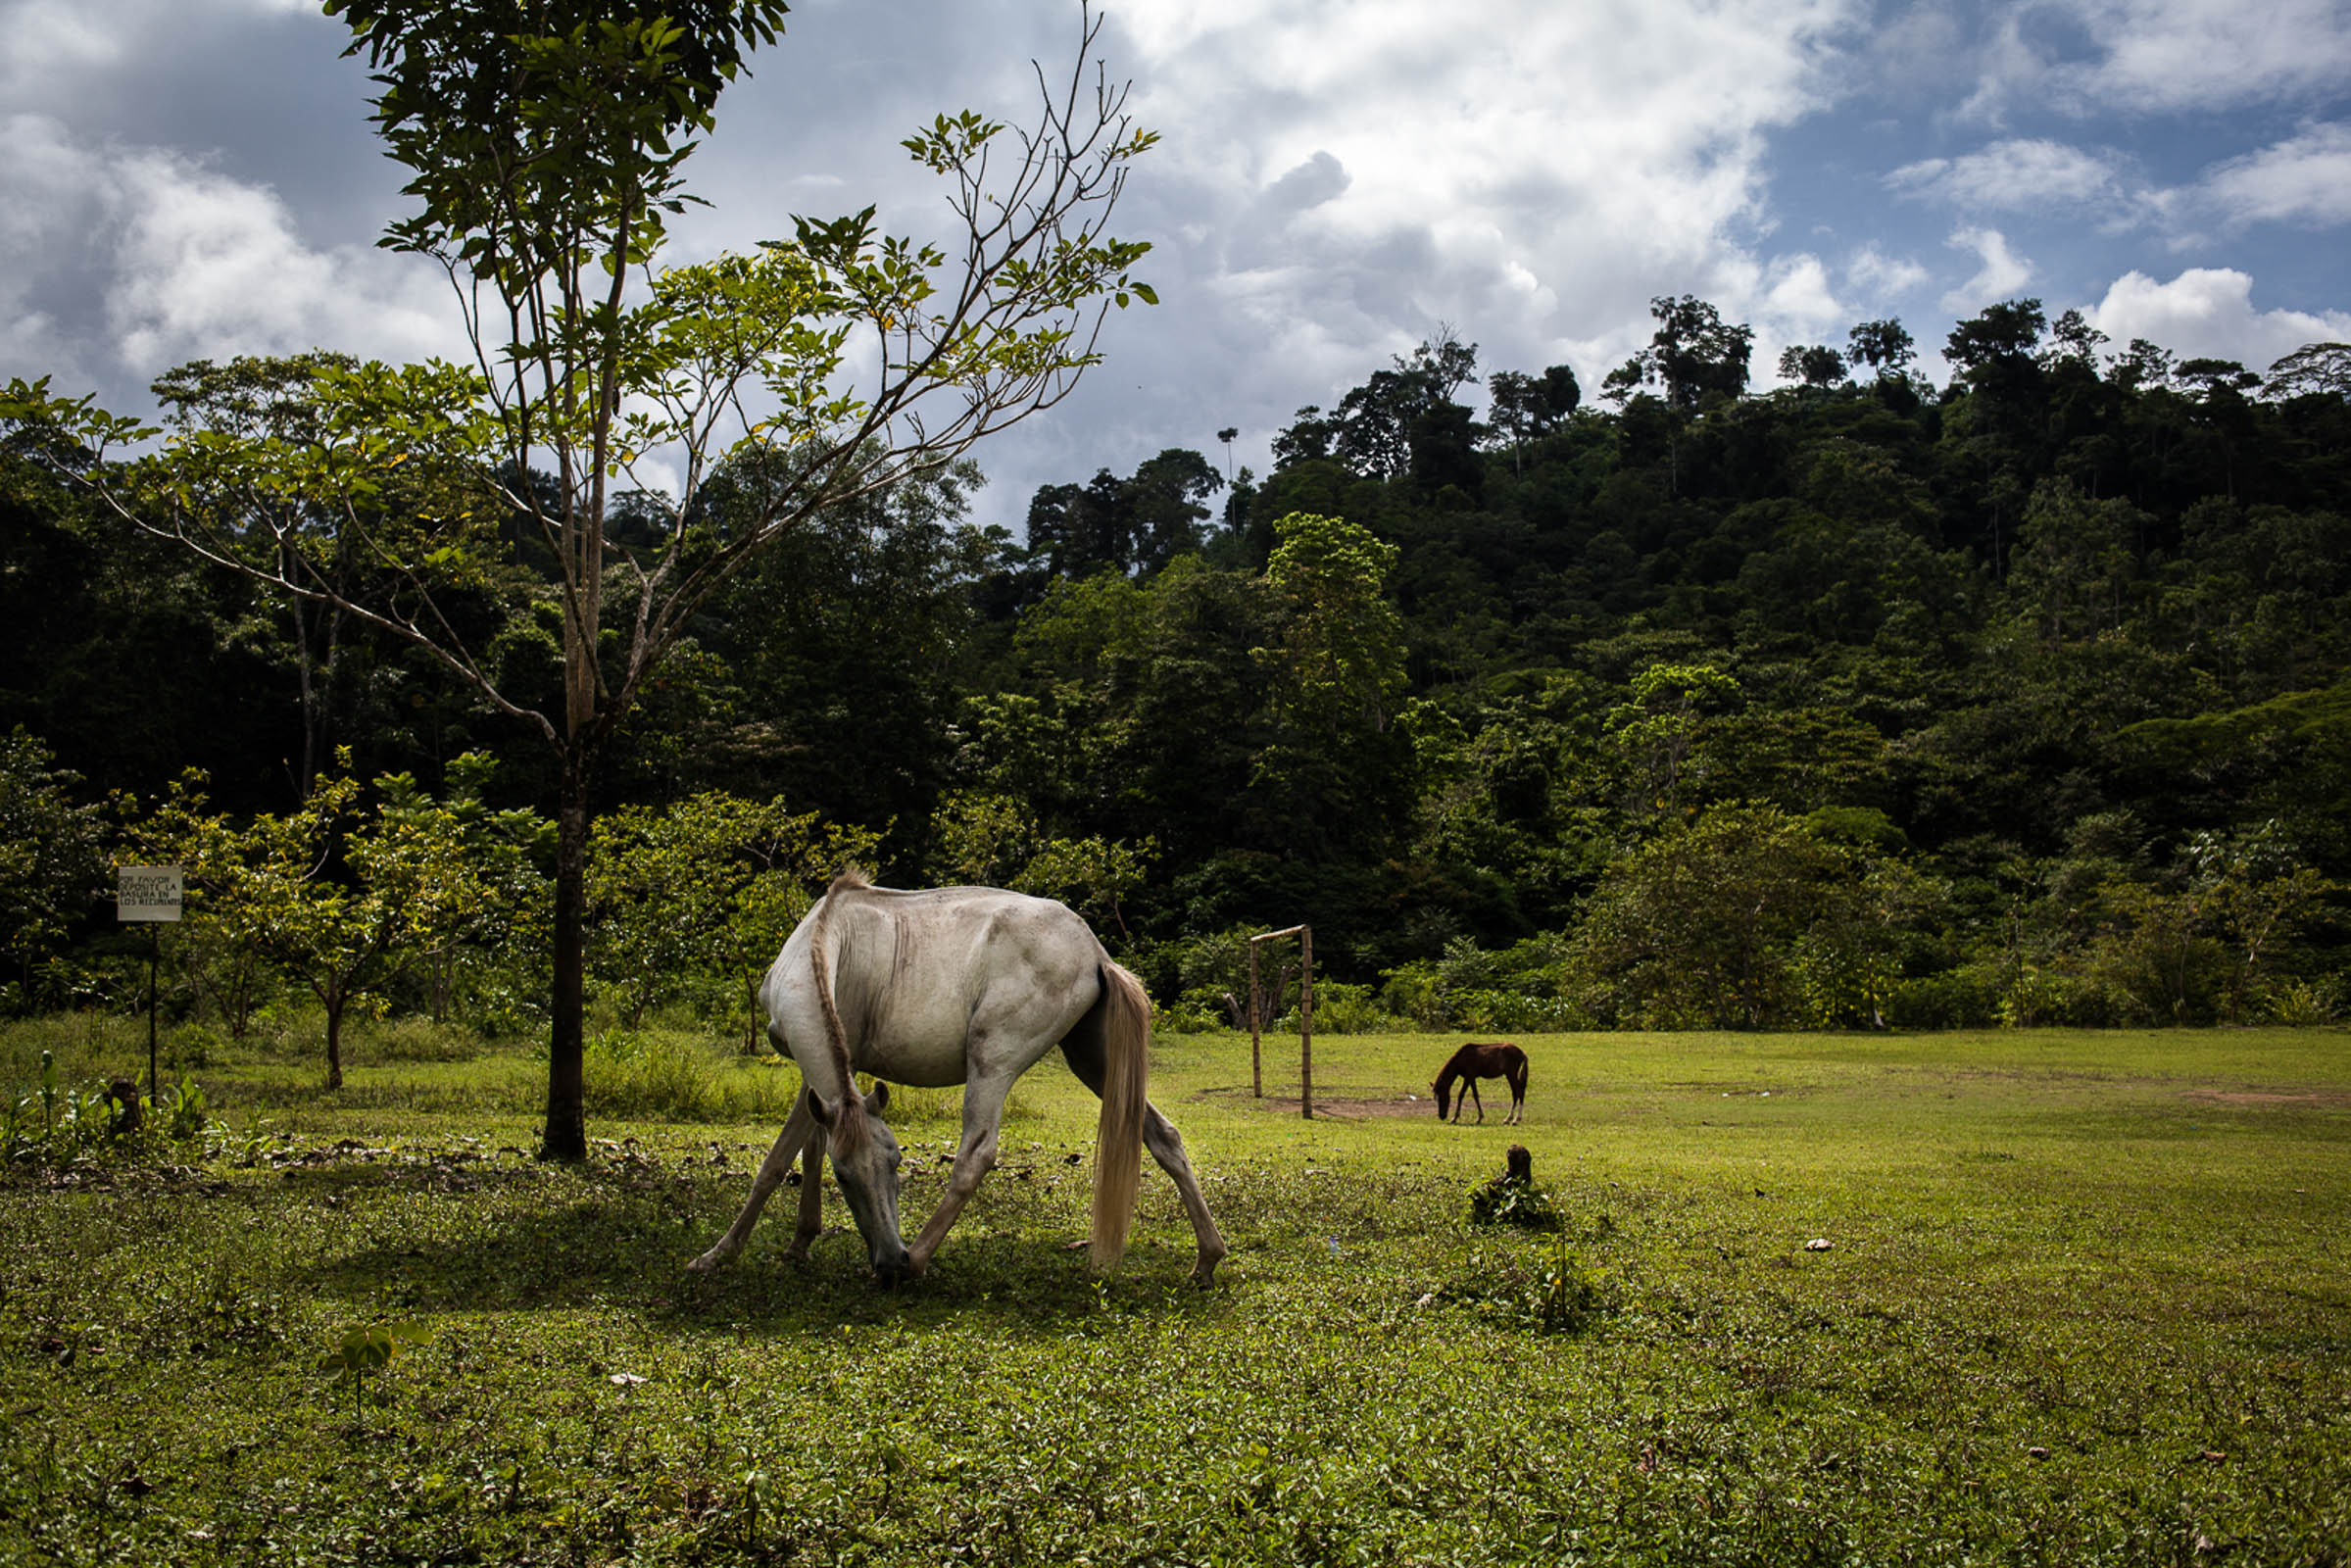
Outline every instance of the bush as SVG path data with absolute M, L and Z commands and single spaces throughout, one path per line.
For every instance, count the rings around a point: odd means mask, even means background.
M 1892 988 L 1886 1007 L 1886 1021 L 1895 1028 L 1923 1030 L 1992 1027 L 1999 1024 L 2003 988 L 1995 965 L 1970 964 L 1955 969 L 1900 980 Z
M 1464 937 L 1447 943 L 1442 957 L 1403 964 L 1389 972 L 1379 995 L 1382 1006 L 1422 1029 L 1439 1032 L 1544 1032 L 1592 1027 L 1590 1013 L 1564 994 L 1567 949 L 1566 938 L 1543 934 L 1499 951 L 1482 951 Z
M 139 1154 L 200 1137 L 210 1124 L 203 1090 L 183 1075 L 175 1085 L 166 1087 L 152 1103 L 139 1104 L 136 1084 L 117 1079 L 114 1087 L 126 1087 L 131 1103 L 120 1102 L 106 1081 L 93 1080 L 77 1088 L 61 1072 L 54 1052 L 41 1051 L 36 1086 L 26 1093 L 10 1092 L 0 1102 L 0 1165 L 61 1167 L 103 1154 Z
M 1372 987 L 1337 982 L 1315 984 L 1313 1028 L 1317 1034 L 1345 1035 L 1357 1034 L 1381 1034 L 1400 1032 L 1405 1023 L 1379 1006 L 1377 994 Z M 1275 1029 L 1294 1032 L 1299 1027 L 1299 1010 L 1294 1006 L 1272 1025 Z
M 2314 1027 L 2335 1022 L 2339 1015 L 2340 986 L 2334 979 L 2316 981 L 2297 979 L 2262 988 L 2258 995 L 2259 1009 L 2276 1023 L 2291 1027 Z
M 1226 1002 L 1227 991 L 1221 986 L 1208 985 L 1188 989 L 1170 1006 L 1154 1009 L 1153 1027 L 1155 1033 L 1192 1034 L 1246 1027 L 1246 1020 L 1236 1025 Z

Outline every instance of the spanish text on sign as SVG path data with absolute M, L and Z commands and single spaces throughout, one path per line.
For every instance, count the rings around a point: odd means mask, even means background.
M 177 865 L 161 866 L 123 866 L 119 869 L 118 904 L 118 921 L 175 922 L 180 919 L 183 888 L 182 868 Z

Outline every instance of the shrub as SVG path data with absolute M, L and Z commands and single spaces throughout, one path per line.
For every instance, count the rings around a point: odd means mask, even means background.
M 1991 1027 L 1999 1023 L 2003 988 L 1995 966 L 1978 963 L 1895 982 L 1886 1006 L 1886 1021 L 1895 1028 L 1922 1030 Z
M 1337 982 L 1317 982 L 1314 992 L 1314 1032 L 1335 1035 L 1398 1033 L 1401 1021 L 1380 1006 L 1377 994 L 1372 987 Z M 1280 1030 L 1297 1031 L 1300 1012 L 1295 1005 L 1271 1026 Z
M 1427 1030 L 1442 1032 L 1537 1032 L 1591 1027 L 1589 1012 L 1565 994 L 1568 942 L 1558 935 L 1540 935 L 1499 951 L 1481 950 L 1464 937 L 1447 943 L 1440 958 L 1412 961 L 1388 972 L 1379 999 L 1386 1010 Z
M 2333 1023 L 2339 1015 L 2340 986 L 2333 978 L 2317 982 L 2297 979 L 2263 988 L 2258 994 L 2258 1004 L 2271 1020 L 2289 1027 L 2313 1027 Z

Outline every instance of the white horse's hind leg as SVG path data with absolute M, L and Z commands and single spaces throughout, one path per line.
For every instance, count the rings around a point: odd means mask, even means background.
M 794 1107 L 774 1145 L 755 1176 L 750 1198 L 732 1225 L 716 1244 L 687 1265 L 690 1271 L 707 1274 L 739 1254 L 770 1195 L 784 1180 L 792 1162 L 816 1127 L 808 1107 L 806 1093 L 797 1098 Z M 808 1224 L 810 1206 L 809 1196 L 816 1188 L 814 1180 L 804 1180 L 802 1225 Z
M 1013 1079 L 990 1074 L 972 1077 L 964 1091 L 961 1139 L 947 1193 L 907 1251 L 916 1273 L 921 1273 L 987 1173 L 996 1165 L 1000 1118 Z
M 1175 1184 L 1196 1234 L 1198 1253 L 1192 1279 L 1202 1287 L 1212 1284 L 1215 1267 L 1229 1253 L 1206 1205 L 1189 1161 L 1180 1132 L 1153 1106 L 1147 1106 L 1143 1139 L 1154 1159 Z

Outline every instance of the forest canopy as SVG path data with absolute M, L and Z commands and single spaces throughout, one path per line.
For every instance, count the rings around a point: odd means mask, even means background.
M 1587 398 L 1569 367 L 1493 368 L 1448 331 L 1274 436 L 1273 472 L 1233 474 L 1193 449 L 1040 488 L 1023 538 L 969 522 L 967 464 L 829 507 L 697 607 L 675 656 L 616 727 L 598 812 L 629 826 L 594 845 L 591 985 L 628 1012 L 668 1000 L 740 1017 L 745 972 L 844 854 L 899 883 L 984 881 L 1070 902 L 1139 969 L 1173 1025 L 1223 1023 L 1248 931 L 1309 921 L 1334 1024 L 1477 1028 L 2316 1021 L 2343 1004 L 2351 870 L 2351 345 L 2313 344 L 2260 371 L 2133 343 L 2024 299 L 1952 325 L 1938 389 L 1902 322 L 1867 321 L 1781 357 L 1788 385 L 1756 390 L 1749 331 L 1690 296 L 1656 301 L 1653 342 Z M 318 816 L 328 787 L 354 846 L 377 842 L 385 812 L 528 814 L 550 798 L 544 754 L 460 681 L 378 628 L 307 611 L 125 527 L 58 479 L 54 458 L 22 430 L 0 465 L 0 615 L 19 630 L 0 699 L 12 1007 L 110 999 L 119 978 L 91 869 L 202 798 L 226 825 Z M 432 938 L 444 961 L 387 968 L 385 1004 L 469 1008 L 528 1028 L 535 1007 L 506 967 L 529 920 Z M 482 628 L 512 683 L 554 679 L 548 628 L 530 621 Z M 703 492 L 715 530 L 772 482 L 755 461 L 720 467 Z M 318 362 L 189 366 L 165 383 L 269 379 Z M 630 934 L 652 886 L 690 889 L 674 930 Z M 532 877 L 537 840 L 501 817 L 508 884 Z M 659 498 L 617 496 L 607 531 L 624 549 Z M 190 959 L 179 1005 L 219 1007 Z M 519 539 L 501 570 L 548 571 Z M 367 856 L 323 858 L 356 890 Z

